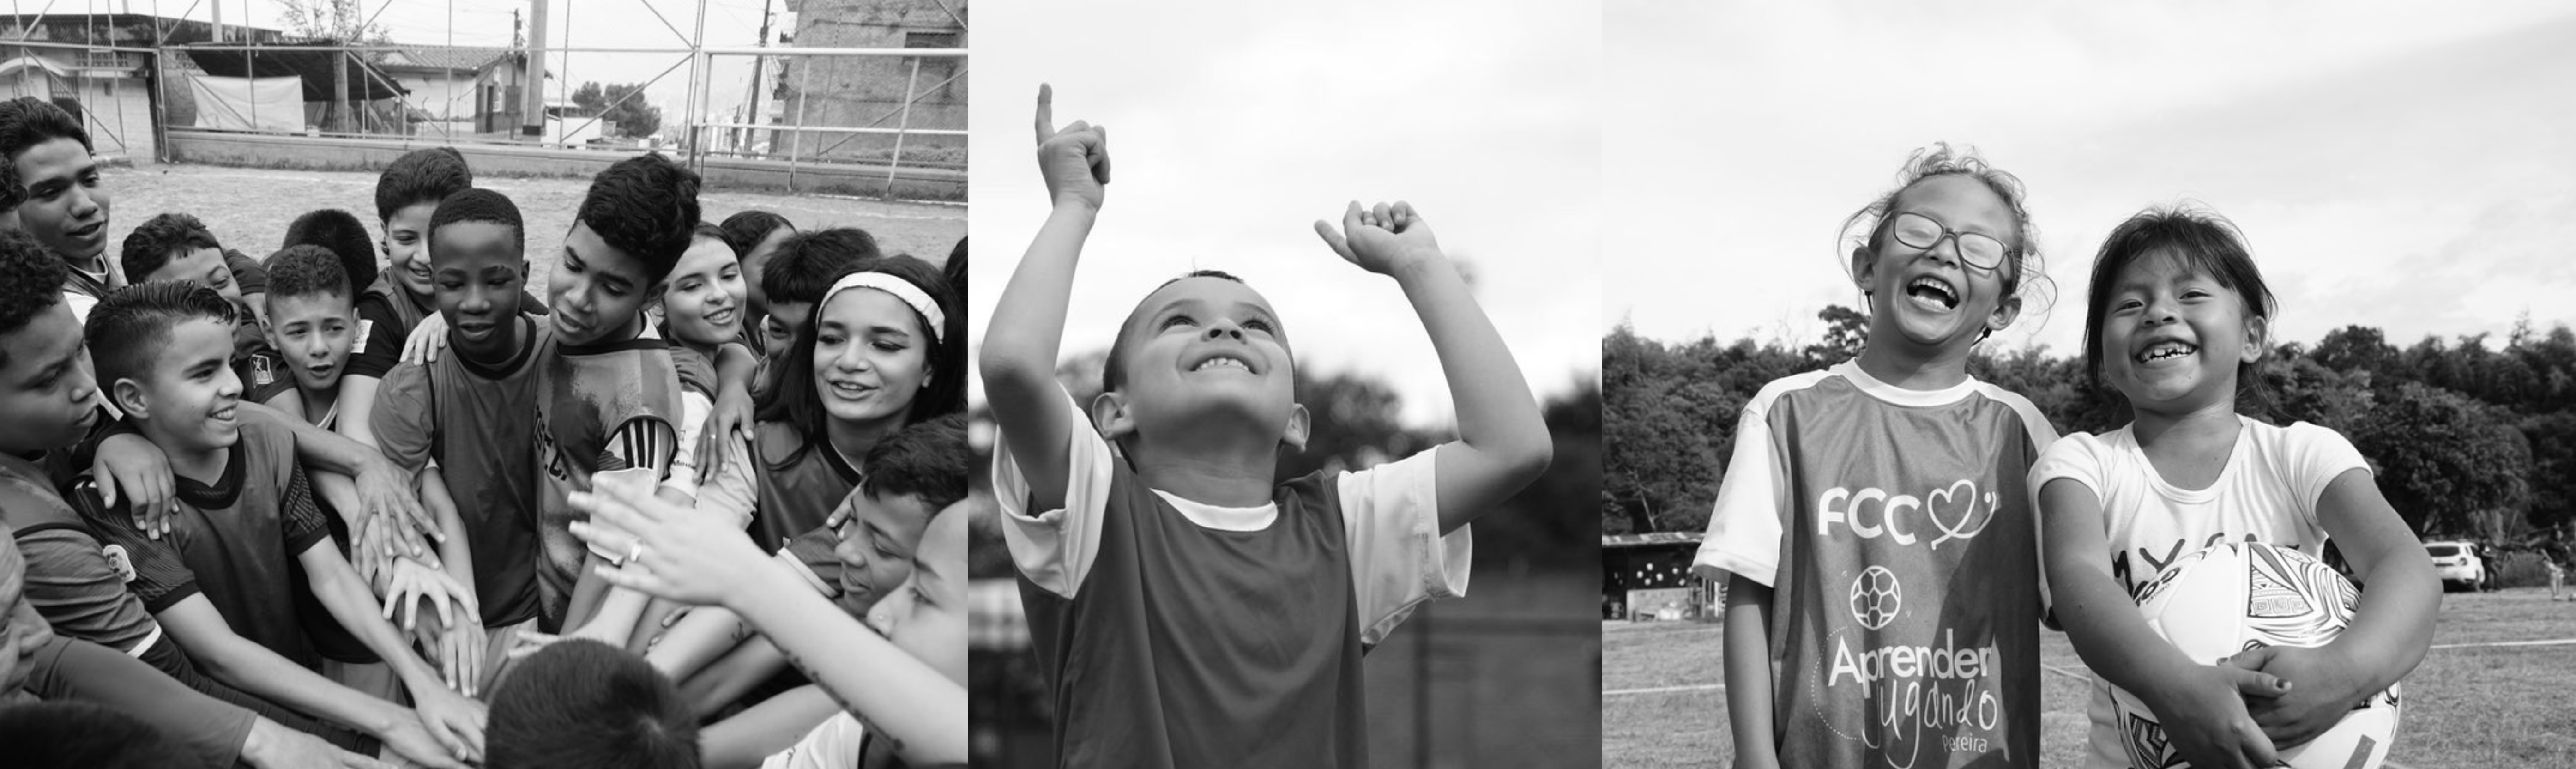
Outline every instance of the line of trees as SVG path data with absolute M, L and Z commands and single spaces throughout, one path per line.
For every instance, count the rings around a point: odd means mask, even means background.
M 2576 334 L 2563 324 L 2538 333 L 2525 320 L 2497 348 L 2484 334 L 2449 340 L 2430 336 L 2401 349 L 2375 328 L 2347 325 L 2310 346 L 2295 342 L 2275 346 L 2261 363 L 2261 398 L 2240 398 L 2239 411 L 2273 423 L 2313 422 L 2342 432 L 2370 460 L 2382 491 L 2414 529 L 2424 536 L 2469 538 L 2515 546 L 2576 537 Z M 1818 314 L 1829 326 L 1823 340 L 1802 347 L 1710 338 L 1671 343 L 1639 337 L 1623 324 L 1604 338 L 1604 429 L 1607 453 L 1602 503 L 1604 533 L 1704 529 L 1744 403 L 1771 379 L 1836 364 L 1858 353 L 1867 319 L 1852 309 L 1832 305 Z M 2062 433 L 2113 430 L 2128 421 L 2124 404 L 2087 380 L 2081 355 L 2054 356 L 2041 346 L 2013 350 L 1980 350 L 1970 363 L 1971 375 L 2029 397 Z

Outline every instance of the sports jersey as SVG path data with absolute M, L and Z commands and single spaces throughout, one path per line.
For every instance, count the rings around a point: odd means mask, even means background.
M 285 658 L 310 667 L 319 662 L 294 610 L 288 564 L 308 548 L 326 541 L 329 533 L 294 455 L 294 437 L 285 425 L 250 419 L 240 425 L 240 438 L 229 450 L 223 476 L 212 485 L 182 476 L 175 478 L 178 504 L 167 535 L 153 540 L 135 528 L 124 498 L 111 508 L 100 503 L 96 488 L 85 481 L 75 487 L 72 500 L 90 528 L 109 544 L 123 547 L 132 560 L 129 587 L 156 616 L 191 595 L 203 594 L 238 636 L 263 645 Z
M 387 374 L 377 390 L 370 422 L 382 452 L 402 469 L 416 473 L 435 459 L 465 527 L 484 624 L 488 629 L 517 623 L 538 616 L 536 429 L 530 416 L 537 404 L 537 355 L 551 337 L 551 324 L 521 320 L 518 350 L 497 365 L 480 364 L 453 347 L 434 364 L 402 364 Z
M 871 734 L 856 718 L 847 713 L 838 713 L 815 728 L 788 749 L 766 757 L 760 769 L 855 769 L 869 746 Z
M 382 378 L 399 363 L 402 347 L 410 331 L 435 309 L 420 304 L 389 270 L 361 292 L 355 304 L 359 323 L 347 362 L 347 375 Z
M 26 561 L 25 598 L 62 634 L 82 638 L 118 651 L 140 656 L 160 646 L 176 646 L 161 638 L 161 629 L 148 610 L 128 592 L 124 575 L 117 564 L 127 558 L 125 548 L 102 545 L 68 503 L 51 486 L 44 471 L 24 458 L 0 454 L 0 519 L 14 530 L 16 544 Z
M 2297 550 L 2321 559 L 2328 536 L 2317 520 L 2317 503 L 2330 482 L 2352 470 L 2367 470 L 2367 462 L 2351 443 L 2330 429 L 2302 422 L 2280 428 L 2239 416 L 2239 433 L 2219 478 L 2205 489 L 2185 489 L 2169 483 L 2153 468 L 2129 425 L 2099 436 L 2076 433 L 2050 447 L 2029 473 L 2033 490 L 2059 478 L 2082 484 L 2100 499 L 2112 575 L 2133 598 L 2182 556 L 2224 541 L 2260 542 Z M 2112 687 L 2097 676 L 2092 685 L 2088 766 L 2097 769 L 2132 766 L 2112 704 Z
M 833 551 L 838 542 L 836 534 L 822 524 L 860 482 L 863 475 L 826 442 L 807 446 L 800 431 L 782 422 L 757 423 L 750 461 L 757 466 L 757 500 L 751 530 L 756 546 L 775 548 L 781 561 L 791 565 L 824 595 L 839 598 L 842 565 Z M 805 529 L 789 529 L 804 522 Z
M 1773 588 L 1768 656 L 1774 664 L 1773 715 L 1780 765 L 1826 767 L 2038 767 L 2041 708 L 2037 634 L 2043 602 L 2036 522 L 2024 476 L 2055 432 L 2027 399 L 1972 379 L 1942 390 L 1910 391 L 1884 383 L 1848 363 L 1771 382 L 1743 407 L 1732 455 L 1694 569 L 1708 579 L 1731 573 Z
M 1035 649 L 1060 720 L 1053 738 L 1060 767 L 1362 767 L 1367 761 L 1362 655 L 1425 600 L 1461 595 L 1466 587 L 1472 547 L 1468 528 L 1439 534 L 1435 450 L 1359 472 L 1318 472 L 1279 484 L 1268 504 L 1243 509 L 1207 505 L 1146 487 L 1064 395 L 1066 399 L 1067 483 L 1064 509 L 1031 511 L 1030 492 L 1005 439 L 995 442 L 994 483 Z
M 676 437 L 670 421 L 682 413 L 681 390 L 668 344 L 646 328 L 636 339 L 571 346 L 546 337 L 536 355 L 538 386 L 536 431 L 540 517 L 536 526 L 545 564 L 538 570 L 541 616 L 551 625 L 562 621 L 587 554 L 586 545 L 570 533 L 569 523 L 588 517 L 570 507 L 569 495 L 591 491 L 593 473 L 605 471 L 649 472 L 651 485 L 659 485 L 675 446 L 659 445 Z M 630 467 L 611 452 L 610 440 L 631 427 L 646 428 L 628 448 L 630 456 L 658 457 L 659 467 Z
M 77 260 L 67 257 L 63 260 L 68 268 L 63 291 L 80 294 L 94 299 L 103 298 L 109 293 L 107 260 L 115 257 L 104 254 L 92 258 L 97 260 L 101 267 L 99 271 L 93 272 L 81 266 Z

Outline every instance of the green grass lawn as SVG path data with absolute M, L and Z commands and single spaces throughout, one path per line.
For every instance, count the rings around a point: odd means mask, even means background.
M 2576 767 L 2576 646 L 2436 648 L 2405 682 L 2405 702 L 2391 764 L 2411 769 L 2511 766 Z M 1605 694 L 1603 701 L 1603 765 L 1607 767 L 1702 767 L 1731 765 L 1732 747 L 1721 689 L 1688 689 L 1653 693 Z M 1603 625 L 1603 687 L 1605 691 L 1722 684 L 1719 628 L 1715 625 L 1611 622 Z M 2576 602 L 2551 602 L 2541 587 L 2486 594 L 2447 594 L 2433 640 L 2436 646 L 2576 638 Z M 2045 676 L 2042 748 L 2046 767 L 2078 767 L 2084 759 L 2088 681 L 2054 673 Z M 2061 633 L 2042 633 L 2042 665 L 2090 676 Z
M 382 235 L 373 200 L 376 172 L 283 171 L 192 165 L 146 165 L 104 168 L 104 185 L 111 199 L 109 252 L 113 258 L 127 232 L 150 217 L 165 211 L 198 216 L 224 245 L 260 259 L 277 250 L 288 225 L 299 215 L 315 209 L 340 208 L 357 215 L 377 237 Z M 956 241 L 966 235 L 966 207 L 719 190 L 701 192 L 702 218 L 713 223 L 741 210 L 757 208 L 779 213 L 802 229 L 855 225 L 873 234 L 884 254 L 907 253 L 940 264 Z M 526 222 L 527 254 L 531 262 L 530 290 L 543 299 L 544 286 L 587 185 L 587 180 L 548 178 L 506 178 L 486 174 L 476 183 L 511 197 Z

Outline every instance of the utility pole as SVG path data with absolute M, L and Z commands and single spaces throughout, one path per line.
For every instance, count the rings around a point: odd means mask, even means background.
M 545 121 L 543 86 L 545 64 L 548 12 L 548 0 L 531 0 L 530 24 L 525 47 L 526 62 L 521 102 L 522 116 L 520 131 L 523 138 L 538 141 L 543 141 Z
M 759 106 L 764 82 L 765 56 L 756 56 L 750 89 L 750 96 L 746 119 L 742 122 L 756 125 L 761 122 L 762 113 Z M 763 18 L 758 35 L 758 46 L 762 48 L 769 47 L 772 16 L 772 0 L 764 0 Z M 758 135 L 756 129 L 745 131 L 742 135 L 743 140 L 738 145 L 739 149 L 748 150 L 757 145 Z
M 221 11 L 224 3 L 218 0 L 212 5 L 211 42 L 220 44 L 225 41 L 223 18 Z M 256 73 L 250 73 L 254 78 Z
M 520 9 L 513 8 L 511 12 L 513 17 L 513 40 L 510 47 L 514 49 L 523 48 L 525 44 L 523 21 Z

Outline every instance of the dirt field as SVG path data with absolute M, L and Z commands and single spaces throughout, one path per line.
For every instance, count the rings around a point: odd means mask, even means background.
M 133 226 L 161 212 L 183 212 L 199 216 L 225 245 L 258 258 L 276 251 L 289 223 L 304 212 L 325 208 L 348 209 L 381 236 L 373 200 L 375 173 L 278 171 L 187 165 L 106 168 L 104 183 L 111 196 L 111 254 Z M 803 229 L 857 225 L 875 236 L 886 253 L 909 253 L 936 263 L 943 260 L 957 239 L 966 236 L 966 207 L 711 190 L 701 193 L 702 216 L 710 222 L 753 207 L 777 212 Z M 532 262 L 531 290 L 542 294 L 545 277 L 587 186 L 584 180 L 490 177 L 477 183 L 510 196 L 527 222 L 528 254 Z
M 2465 769 L 2500 766 L 2576 766 L 2576 711 L 2569 692 L 2576 689 L 2576 644 L 2493 646 L 2487 644 L 2576 640 L 2576 602 L 2549 602 L 2545 588 L 2521 588 L 2485 594 L 2446 594 L 2431 653 L 2403 683 L 2405 699 L 2397 738 L 2387 766 L 2393 769 Z M 1604 623 L 1603 638 L 1603 759 L 1606 767 L 1723 767 L 1731 764 L 1732 748 L 1724 707 L 1719 626 L 1712 623 Z M 2045 767 L 2081 767 L 2089 673 L 2061 633 L 2042 633 L 2042 664 L 2052 669 L 2045 677 L 2042 746 Z

